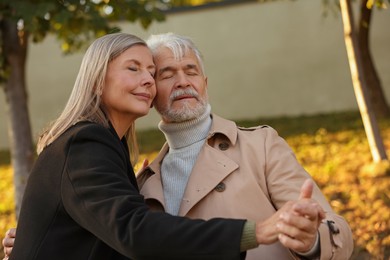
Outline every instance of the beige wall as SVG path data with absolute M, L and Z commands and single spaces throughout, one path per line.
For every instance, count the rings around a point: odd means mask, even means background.
M 153 24 L 147 31 L 143 31 L 140 26 L 132 24 L 121 24 L 123 31 L 136 34 L 145 39 L 149 34 L 171 31 L 192 37 L 204 54 L 209 83 L 209 93 L 213 111 L 221 115 L 232 119 L 249 118 L 268 116 L 310 114 L 324 112 L 357 109 L 356 102 L 350 77 L 343 37 L 341 16 L 336 17 L 331 14 L 325 19 L 322 15 L 321 0 L 300 0 L 298 1 L 278 1 L 264 4 L 250 3 L 190 12 L 170 14 L 165 23 Z M 63 107 L 71 90 L 83 54 L 62 57 L 57 42 L 51 37 L 45 40 L 43 44 L 31 45 L 28 64 L 28 85 L 30 96 L 29 106 L 35 137 L 46 122 L 55 118 Z M 375 11 L 372 22 L 371 43 L 374 57 L 388 101 L 390 101 L 390 51 L 390 35 L 388 29 L 390 22 L 390 11 Z M 1 91 L 0 96 L 0 148 L 7 147 L 4 95 Z M 150 115 L 138 121 L 138 128 L 154 127 L 158 121 L 158 115 L 153 111 Z

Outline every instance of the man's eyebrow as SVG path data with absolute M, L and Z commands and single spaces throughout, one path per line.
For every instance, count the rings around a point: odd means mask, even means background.
M 158 70 L 158 75 L 160 75 L 164 73 L 165 72 L 169 71 L 170 72 L 178 70 L 174 67 L 170 66 L 165 66 L 167 67 L 164 67 Z M 191 64 L 186 64 L 184 68 L 184 70 L 195 69 L 196 69 L 197 71 L 198 67 L 196 64 L 192 64 L 190 63 Z
M 168 66 L 164 67 L 158 70 L 158 75 L 160 75 L 165 72 L 168 71 L 174 71 L 175 69 L 171 66 Z
M 187 64 L 185 67 L 185 69 L 198 69 L 198 66 L 195 64 Z

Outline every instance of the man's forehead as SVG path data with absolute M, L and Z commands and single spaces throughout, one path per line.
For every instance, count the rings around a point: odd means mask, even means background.
M 164 50 L 161 50 L 155 54 L 155 63 L 157 67 L 159 67 L 164 66 L 162 67 L 184 66 L 199 67 L 199 63 L 197 58 L 195 54 L 192 50 L 189 50 L 184 53 L 180 56 L 178 55 L 174 55 L 173 51 L 166 47 L 165 46 Z
M 189 49 L 179 48 L 181 49 L 173 49 L 163 46 L 165 47 L 161 47 L 155 51 L 154 56 L 157 59 L 161 57 L 166 58 L 172 58 L 176 60 L 181 60 L 184 58 L 196 58 L 195 52 L 193 50 Z

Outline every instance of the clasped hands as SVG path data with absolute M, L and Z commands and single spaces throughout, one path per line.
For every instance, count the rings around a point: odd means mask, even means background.
M 256 223 L 256 236 L 258 244 L 271 244 L 276 242 L 279 240 L 281 244 L 299 254 L 308 252 L 312 249 L 316 242 L 317 236 L 317 231 L 321 222 L 325 217 L 325 213 L 321 206 L 312 197 L 313 189 L 314 185 L 311 179 L 305 181 L 301 188 L 300 197 L 295 201 L 289 201 L 273 215 L 264 221 Z

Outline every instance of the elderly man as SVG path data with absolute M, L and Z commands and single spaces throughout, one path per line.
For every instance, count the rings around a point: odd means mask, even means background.
M 159 125 L 167 140 L 156 159 L 137 176 L 141 191 L 150 207 L 156 210 L 162 210 L 175 215 L 206 219 L 217 217 L 260 219 L 265 220 L 261 228 L 266 239 L 258 248 L 247 251 L 247 259 L 349 259 L 353 249 L 352 235 L 349 226 L 341 216 L 335 214 L 317 186 L 312 191 L 301 187 L 310 176 L 297 161 L 292 151 L 284 140 L 269 126 L 260 126 L 247 129 L 237 127 L 235 123 L 211 113 L 207 91 L 207 80 L 200 51 L 189 38 L 171 33 L 156 35 L 152 35 L 147 42 L 152 51 L 157 70 L 155 76 L 157 91 L 154 106 L 161 116 L 162 120 Z M 311 207 L 303 206 L 298 202 L 310 202 Z M 325 212 L 325 219 L 321 217 L 322 208 Z
M 312 181 L 310 176 L 297 161 L 292 151 L 284 140 L 270 126 L 260 126 L 247 129 L 238 127 L 235 123 L 211 113 L 207 92 L 207 80 L 200 51 L 188 37 L 168 33 L 159 35 L 152 35 L 147 42 L 153 53 L 156 70 L 157 95 L 154 101 L 155 108 L 161 114 L 162 120 L 159 125 L 167 140 L 156 159 L 143 169 L 138 176 L 138 182 L 147 204 L 154 210 L 165 211 L 174 215 L 206 219 L 217 217 L 238 218 L 253 220 L 253 225 L 247 225 L 247 234 L 258 234 L 242 242 L 242 247 L 248 249 L 247 256 L 248 260 L 267 259 L 348 259 L 352 253 L 353 247 L 352 235 L 349 226 L 341 216 L 335 214 L 317 186 Z M 14 234 L 12 229 L 3 244 L 11 247 Z M 8 252 L 13 248 L 7 247 Z

